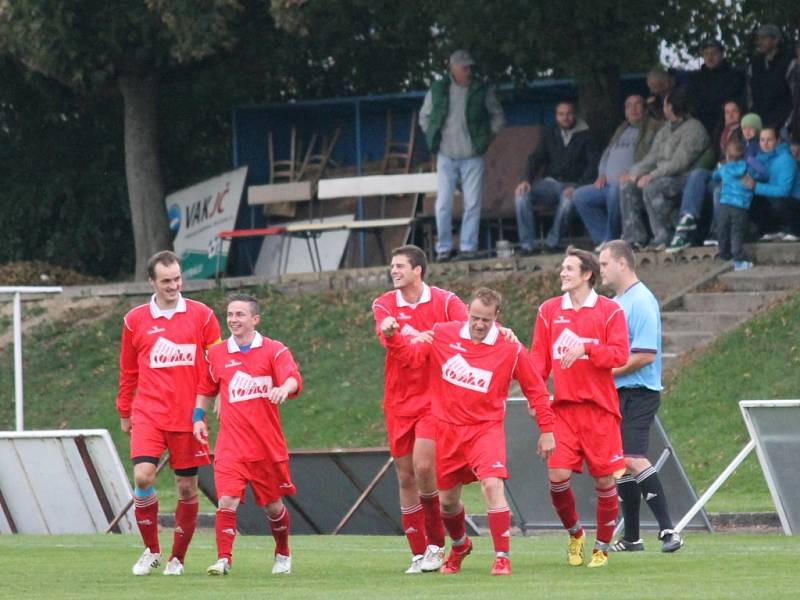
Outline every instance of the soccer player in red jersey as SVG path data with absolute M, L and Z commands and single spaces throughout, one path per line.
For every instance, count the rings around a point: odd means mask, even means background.
M 133 464 L 135 514 L 145 548 L 132 570 L 135 575 L 148 575 L 162 563 L 158 534 L 158 503 L 154 483 L 159 458 L 165 449 L 169 450 L 170 465 L 175 473 L 178 495 L 172 551 L 164 571 L 164 575 L 181 575 L 186 552 L 195 529 L 198 507 L 197 468 L 210 462 L 206 448 L 195 440 L 192 434 L 192 416 L 198 384 L 206 369 L 202 352 L 220 340 L 220 326 L 212 310 L 202 303 L 186 299 L 181 295 L 182 281 L 180 260 L 172 251 L 156 253 L 148 262 L 148 280 L 154 291 L 150 301 L 129 311 L 124 318 L 121 343 L 119 388 L 116 404 L 122 430 L 131 436 L 130 454 Z
M 582 566 L 585 536 L 577 512 L 570 484 L 571 472 L 582 472 L 584 459 L 597 488 L 597 540 L 588 567 L 605 567 L 618 512 L 618 501 L 615 480 L 625 469 L 620 432 L 620 411 L 612 370 L 625 364 L 628 357 L 628 336 L 624 312 L 616 302 L 595 293 L 594 285 L 599 276 L 599 262 L 590 252 L 569 248 L 563 261 L 560 276 L 563 295 L 546 301 L 540 306 L 534 330 L 531 352 L 535 369 L 545 381 L 552 372 L 554 383 L 555 434 L 558 445 L 548 461 L 551 499 L 558 515 L 569 534 L 568 561 L 571 566 Z
M 469 305 L 468 320 L 434 324 L 431 342 L 411 344 L 404 335 L 397 335 L 403 326 L 394 316 L 388 316 L 381 323 L 382 333 L 392 356 L 407 366 L 426 371 L 431 389 L 432 412 L 436 420 L 436 475 L 444 524 L 452 540 L 452 549 L 440 572 L 450 574 L 459 572 L 463 559 L 472 551 L 472 544 L 466 533 L 464 507 L 460 500 L 462 485 L 478 480 L 487 505 L 489 526 L 496 554 L 491 575 L 510 575 L 509 550 L 510 511 L 504 493 L 504 480 L 508 479 L 504 425 L 505 405 L 511 378 L 518 380 L 541 432 L 538 443 L 538 454 L 546 459 L 555 446 L 552 430 L 553 417 L 546 388 L 535 370 L 523 346 L 502 336 L 496 322 L 501 302 L 501 294 L 483 287 L 474 293 Z
M 281 427 L 278 405 L 297 396 L 303 386 L 298 367 L 287 347 L 281 343 L 263 336 L 255 330 L 260 320 L 257 299 L 245 294 L 230 295 L 227 310 L 227 323 L 232 335 L 226 342 L 209 349 L 208 356 L 210 381 L 198 396 L 193 418 L 195 437 L 206 444 L 208 431 L 204 419 L 208 401 L 220 392 L 219 412 L 220 426 L 214 454 L 214 472 L 218 503 L 216 515 L 216 533 L 218 560 L 208 568 L 208 575 L 226 575 L 232 566 L 232 550 L 236 532 L 236 511 L 248 484 L 252 487 L 256 503 L 264 508 L 275 542 L 272 574 L 288 574 L 292 571 L 289 544 L 290 516 L 281 498 L 295 493 L 288 466 L 288 449 Z
M 430 411 L 428 375 L 425 370 L 409 370 L 388 352 L 385 361 L 384 410 L 388 441 L 398 478 L 402 524 L 413 556 L 411 565 L 406 572 L 410 574 L 438 570 L 443 564 L 444 528 L 442 522 L 435 473 L 435 434 L 436 422 Z M 390 271 L 394 289 L 377 298 L 372 306 L 378 338 L 383 346 L 387 345 L 379 324 L 387 317 L 394 317 L 400 324 L 400 334 L 409 339 L 432 329 L 435 323 L 467 319 L 466 307 L 454 293 L 427 285 L 423 280 L 427 267 L 426 255 L 418 246 L 406 245 L 393 250 Z

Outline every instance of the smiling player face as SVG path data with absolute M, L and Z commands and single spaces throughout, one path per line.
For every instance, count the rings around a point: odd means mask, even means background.
M 237 342 L 242 341 L 249 343 L 252 339 L 256 327 L 260 320 L 260 315 L 252 313 L 251 303 L 242 301 L 234 301 L 229 303 L 227 310 L 227 324 L 229 329 Z
M 480 299 L 474 299 L 469 307 L 469 325 L 471 340 L 476 343 L 483 341 L 487 336 L 497 317 L 497 307 L 493 305 L 486 306 Z
M 155 278 L 149 278 L 149 282 L 156 296 L 156 304 L 163 309 L 173 308 L 177 304 L 182 287 L 181 265 L 177 262 L 169 265 L 165 265 L 158 263 L 154 266 Z
M 579 289 L 584 286 L 588 286 L 588 281 L 591 276 L 591 270 L 582 274 L 580 260 L 575 256 L 568 256 L 563 260 L 560 274 L 561 284 L 561 290 L 565 292 L 571 292 Z
M 400 254 L 393 257 L 390 267 L 390 275 L 395 289 L 402 289 L 410 285 L 421 282 L 421 267 L 412 267 L 409 258 L 404 255 Z

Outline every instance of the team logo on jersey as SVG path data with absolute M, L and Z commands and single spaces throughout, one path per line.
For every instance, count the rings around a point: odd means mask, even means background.
M 553 360 L 559 360 L 571 349 L 579 344 L 597 344 L 599 340 L 590 338 L 584 338 L 577 335 L 568 328 L 565 328 L 557 338 L 552 347 L 552 356 Z M 588 355 L 584 355 L 579 358 L 588 360 Z
M 265 398 L 272 387 L 272 378 L 269 376 L 260 376 L 254 377 L 246 373 L 237 370 L 229 384 L 229 402 L 232 403 L 261 398 Z
M 403 314 L 402 312 L 397 315 L 397 319 L 400 320 L 411 320 L 413 317 L 404 313 Z
M 224 368 L 229 368 L 237 366 L 239 366 L 243 363 L 240 362 L 235 359 L 229 359 L 224 366 Z
M 163 332 L 165 331 L 165 329 L 157 325 L 153 325 L 146 333 L 146 335 L 150 335 Z
M 460 342 L 457 342 L 453 344 L 449 344 L 449 347 L 457 351 L 462 352 L 466 352 L 466 349 L 462 346 Z
M 471 366 L 460 354 L 456 354 L 442 365 L 442 378 L 446 381 L 454 385 L 464 388 L 483 393 L 487 393 L 490 385 L 493 374 L 491 371 L 481 369 Z
M 414 337 L 420 334 L 418 330 L 409 324 L 405 324 L 402 328 L 400 332 L 404 337 Z
M 195 364 L 196 348 L 196 344 L 177 344 L 160 336 L 150 351 L 150 367 L 155 369 L 160 368 L 167 368 L 181 366 L 191 366 Z
M 553 322 L 555 324 L 561 324 L 570 323 L 570 320 L 565 318 L 563 315 L 559 315 Z

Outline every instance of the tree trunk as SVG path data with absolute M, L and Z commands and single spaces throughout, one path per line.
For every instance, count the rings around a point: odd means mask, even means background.
M 135 278 L 138 281 L 147 279 L 146 266 L 149 257 L 161 250 L 173 249 L 164 200 L 164 192 L 159 159 L 157 107 L 158 84 L 154 76 L 134 74 L 124 74 L 118 77 L 118 85 L 124 100 L 124 131 L 126 176 L 136 257 Z
M 579 78 L 578 86 L 579 90 L 579 103 L 589 126 L 599 143 L 603 148 L 624 116 L 621 95 L 619 68 L 612 65 L 608 65 L 603 68 L 598 69 L 583 77 Z

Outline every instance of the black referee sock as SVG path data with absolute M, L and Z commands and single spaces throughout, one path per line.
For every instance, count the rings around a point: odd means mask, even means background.
M 641 495 L 640 497 L 639 486 L 633 476 L 627 474 L 617 480 L 617 489 L 619 498 L 621 502 L 620 506 L 624 520 L 624 539 L 630 542 L 634 542 L 639 540 L 640 532 L 640 521 L 639 516 Z
M 660 531 L 674 528 L 668 512 L 665 494 L 657 472 L 654 467 L 650 466 L 639 474 L 636 478 L 643 497 L 653 513 L 659 524 Z

